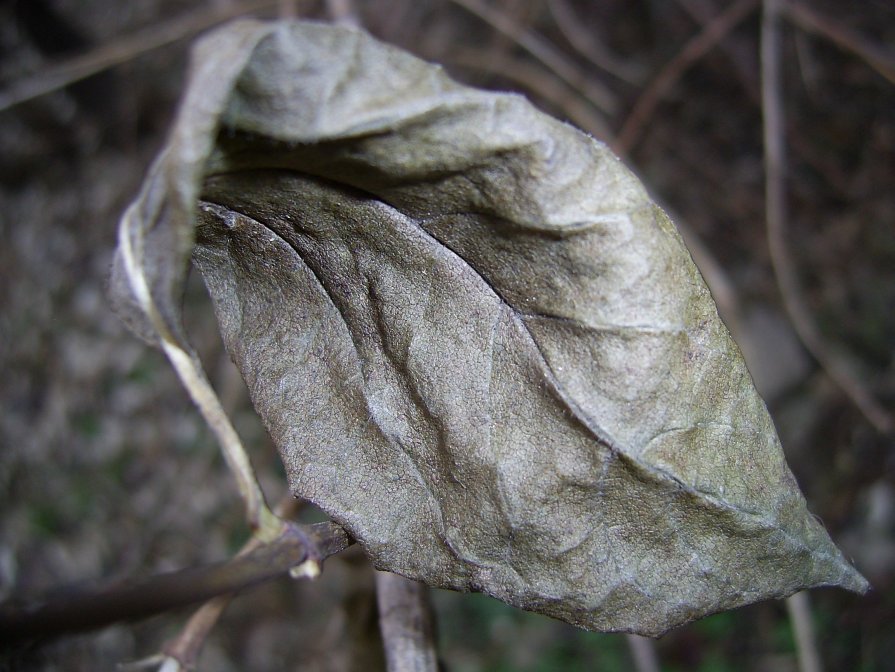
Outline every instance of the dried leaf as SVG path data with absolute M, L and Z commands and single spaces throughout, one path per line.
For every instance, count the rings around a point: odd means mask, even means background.
M 209 288 L 227 347 L 249 385 L 252 399 L 279 448 L 294 492 L 319 504 L 358 539 L 379 567 L 446 588 L 483 591 L 514 605 L 594 630 L 622 630 L 654 635 L 708 613 L 818 585 L 867 589 L 810 513 L 787 466 L 770 418 L 673 224 L 603 144 L 535 110 L 521 97 L 459 86 L 434 67 L 351 29 L 313 24 L 240 22 L 214 33 L 199 44 L 185 98 L 167 146 L 121 225 L 130 265 L 142 272 L 150 301 L 138 301 L 119 254 L 116 294 L 145 334 L 163 322 L 170 338 L 182 341 L 175 299 L 190 250 Z M 144 320 L 148 305 L 157 306 L 156 320 Z

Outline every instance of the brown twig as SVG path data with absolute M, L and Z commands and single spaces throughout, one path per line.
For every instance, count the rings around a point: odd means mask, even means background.
M 591 31 L 585 29 L 576 15 L 574 10 L 566 0 L 548 0 L 547 5 L 557 27 L 572 47 L 580 54 L 596 66 L 626 82 L 637 85 L 642 82 L 645 75 L 645 69 L 640 65 L 615 56 L 603 45 Z
M 803 591 L 792 595 L 786 601 L 787 610 L 794 630 L 797 655 L 800 672 L 823 672 L 823 667 L 816 643 L 811 617 L 811 608 L 808 593 Z
M 14 82 L 0 92 L 0 111 L 63 88 L 117 65 L 131 60 L 143 54 L 196 34 L 229 19 L 276 6 L 278 0 L 240 0 L 236 2 L 221 5 L 215 4 L 161 23 L 155 24 L 129 35 L 109 41 L 92 51 L 50 67 L 43 71 Z
M 202 605 L 190 618 L 176 639 L 164 647 L 162 659 L 175 661 L 179 670 L 193 670 L 197 668 L 199 656 L 209 635 L 232 600 L 234 595 L 229 594 L 216 597 Z
M 719 43 L 719 49 L 731 64 L 744 90 L 756 106 L 760 105 L 760 88 L 758 83 L 757 64 L 754 60 L 757 56 L 753 43 L 739 45 L 732 39 L 726 39 Z M 715 0 L 676 0 L 677 4 L 695 21 L 703 28 L 709 25 L 718 12 Z
M 235 596 L 234 593 L 218 596 L 203 604 L 190 618 L 177 637 L 164 647 L 162 658 L 175 661 L 179 669 L 184 670 L 196 669 L 201 651 L 207 638 Z M 273 512 L 280 518 L 286 520 L 293 518 L 305 502 L 287 494 L 280 500 Z M 261 545 L 257 538 L 253 538 L 240 550 L 239 555 L 250 553 Z
M 760 0 L 738 0 L 707 24 L 704 29 L 691 39 L 687 43 L 675 57 L 665 65 L 659 73 L 641 94 L 625 121 L 613 147 L 614 151 L 621 156 L 628 155 L 639 140 L 645 127 L 662 98 L 668 93 L 687 70 L 720 42 L 732 30 L 751 14 L 758 5 Z
M 800 284 L 786 241 L 785 231 L 787 219 L 785 180 L 784 113 L 783 107 L 780 59 L 781 43 L 779 20 L 780 6 L 779 0 L 765 0 L 761 38 L 762 100 L 765 165 L 766 213 L 770 258 L 785 309 L 801 341 L 830 377 L 845 393 L 876 429 L 884 434 L 891 433 L 895 427 L 892 417 L 863 386 L 844 361 L 830 350 L 815 323 L 802 297 Z
M 805 31 L 821 35 L 843 49 L 851 52 L 865 61 L 882 76 L 895 85 L 895 54 L 885 47 L 872 42 L 842 25 L 824 16 L 802 2 L 786 0 L 781 5 L 781 9 L 791 21 Z
M 288 20 L 295 19 L 298 15 L 297 0 L 278 0 L 277 5 L 277 18 L 283 20 Z
M 538 29 L 532 27 L 532 3 L 524 0 L 506 0 L 499 4 L 495 11 L 498 12 L 506 26 L 514 26 L 516 33 L 536 33 Z M 489 61 L 495 58 L 502 57 L 517 46 L 517 41 L 511 33 L 494 30 L 488 37 L 485 44 L 481 44 L 482 51 L 486 53 Z
M 356 8 L 352 0 L 326 0 L 326 6 L 327 14 L 332 22 L 338 25 L 353 27 L 361 27 L 362 23 Z
M 333 523 L 320 523 L 304 529 L 290 525 L 281 536 L 247 553 L 225 562 L 163 574 L 136 583 L 84 591 L 47 602 L 35 608 L 24 609 L 7 606 L 0 610 L 0 629 L 2 646 L 8 647 L 28 641 L 45 639 L 102 628 L 117 622 L 137 620 L 207 600 L 213 597 L 242 590 L 282 575 L 312 558 L 324 559 L 345 549 L 352 543 L 344 529 Z
M 798 124 L 789 122 L 786 129 L 787 137 L 793 148 L 803 160 L 824 177 L 830 185 L 843 192 L 847 190 L 847 178 L 840 164 L 820 154 L 803 136 L 802 130 Z M 725 40 L 719 44 L 719 48 L 729 60 L 750 102 L 754 102 L 758 108 L 761 104 L 761 94 L 757 76 L 757 70 L 750 57 L 755 52 L 751 45 L 743 45 L 743 49 L 738 50 L 733 40 Z M 678 4 L 696 21 L 704 26 L 710 22 L 714 13 L 712 0 L 677 0 Z
M 426 586 L 395 574 L 376 571 L 377 600 L 381 633 L 385 650 L 388 672 L 436 672 L 438 668 L 435 640 L 434 622 Z
M 506 35 L 570 86 L 577 90 L 592 104 L 598 109 L 611 114 L 617 109 L 617 100 L 615 94 L 595 79 L 589 77 L 562 53 L 546 40 L 532 32 L 524 30 L 504 14 L 494 10 L 478 0 L 451 0 L 457 5 L 476 16 L 499 32 Z
M 627 639 L 632 656 L 635 672 L 660 672 L 660 667 L 658 658 L 653 641 L 648 638 L 638 635 L 632 634 L 628 634 Z

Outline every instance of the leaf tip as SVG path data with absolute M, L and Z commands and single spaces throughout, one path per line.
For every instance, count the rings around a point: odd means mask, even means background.
M 872 587 L 869 581 L 856 569 L 848 563 L 845 563 L 843 575 L 837 584 L 840 587 L 860 595 L 866 594 Z

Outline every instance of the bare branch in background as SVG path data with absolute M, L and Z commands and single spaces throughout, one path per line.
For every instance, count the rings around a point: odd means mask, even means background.
M 197 10 L 171 20 L 151 25 L 137 32 L 103 44 L 94 50 L 50 67 L 43 71 L 23 78 L 10 84 L 0 92 L 0 111 L 63 88 L 110 68 L 172 43 L 192 36 L 215 25 L 243 15 L 271 8 L 278 4 L 277 0 L 241 0 L 236 2 L 208 7 Z
M 755 45 L 750 36 L 749 41 L 738 45 L 731 39 L 724 40 L 718 44 L 719 49 L 727 58 L 745 91 L 756 104 L 760 104 L 760 89 L 758 81 L 757 56 Z M 716 0 L 676 0 L 677 4 L 695 21 L 704 29 L 708 26 L 719 13 Z
M 876 429 L 883 434 L 891 433 L 895 427 L 891 414 L 878 402 L 855 375 L 848 364 L 831 350 L 818 329 L 802 295 L 800 283 L 786 240 L 787 213 L 785 184 L 786 166 L 784 135 L 785 115 L 783 105 L 781 73 L 781 38 L 779 21 L 780 3 L 776 0 L 765 0 L 761 39 L 762 94 L 766 181 L 766 214 L 768 239 L 771 261 L 786 311 L 801 341 L 830 377 L 845 393 Z
M 660 666 L 658 657 L 653 640 L 639 635 L 629 634 L 626 637 L 631 652 L 634 665 L 635 672 L 660 672 Z
M 548 0 L 547 4 L 551 14 L 557 26 L 574 49 L 596 66 L 626 82 L 637 85 L 641 83 L 646 73 L 642 65 L 625 59 L 611 53 L 607 47 L 590 31 L 585 29 L 581 24 L 573 9 L 566 0 Z
M 326 5 L 326 11 L 331 21 L 336 24 L 354 27 L 361 27 L 362 23 L 356 8 L 352 0 L 327 0 Z
M 547 67 L 558 77 L 575 89 L 598 109 L 610 114 L 614 113 L 618 106 L 615 94 L 594 78 L 590 77 L 560 51 L 542 37 L 517 25 L 504 14 L 494 10 L 478 0 L 451 0 L 457 5 L 478 17 L 499 32 L 510 37 L 522 48 Z
M 837 22 L 824 16 L 802 2 L 786 0 L 781 5 L 782 12 L 802 30 L 821 35 L 845 50 L 851 52 L 862 59 L 888 81 L 895 84 L 895 55 L 890 48 L 874 43 Z
M 435 630 L 427 586 L 392 573 L 376 571 L 377 599 L 381 631 L 389 672 L 437 672 L 438 664 L 435 643 Z
M 787 610 L 794 630 L 796 646 L 800 672 L 823 672 L 823 667 L 816 643 L 812 622 L 810 599 L 807 592 L 803 591 L 790 596 L 786 601 Z
M 725 36 L 751 14 L 758 5 L 760 0 L 738 0 L 706 25 L 704 29 L 689 41 L 673 59 L 669 61 L 642 93 L 623 124 L 613 149 L 622 156 L 628 155 L 640 139 L 643 131 L 661 99 L 669 92 L 686 71 L 709 51 L 722 41 Z

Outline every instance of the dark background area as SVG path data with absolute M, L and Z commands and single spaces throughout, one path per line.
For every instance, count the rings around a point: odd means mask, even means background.
M 865 597 L 823 589 L 810 593 L 819 654 L 828 670 L 887 670 L 895 659 L 895 457 L 892 434 L 879 431 L 831 378 L 828 357 L 892 417 L 895 394 L 895 29 L 895 8 L 889 0 L 790 2 L 782 20 L 784 140 L 788 152 L 784 266 L 798 281 L 797 303 L 822 335 L 822 362 L 805 348 L 783 302 L 772 264 L 765 213 L 760 52 L 761 3 L 756 0 L 433 1 L 279 2 L 153 0 L 6 0 L 0 4 L 0 569 L 0 599 L 28 600 L 99 580 L 133 577 L 224 559 L 236 551 L 248 535 L 234 484 L 211 437 L 162 356 L 124 331 L 104 297 L 119 216 L 139 185 L 174 112 L 191 39 L 226 15 L 294 13 L 303 18 L 355 20 L 372 34 L 446 67 L 458 80 L 488 88 L 521 91 L 539 106 L 615 147 L 680 226 L 775 418 L 789 461 L 813 511 L 874 587 Z M 278 581 L 238 598 L 210 638 L 201 662 L 204 670 L 365 670 L 380 667 L 370 569 L 356 549 L 329 561 L 317 583 Z M 550 619 L 513 610 L 488 597 L 438 592 L 435 596 L 443 660 L 449 670 L 628 670 L 633 663 L 624 636 L 585 633 Z M 663 670 L 797 670 L 792 628 L 783 603 L 768 602 L 705 619 L 671 633 L 654 644 Z M 188 614 L 176 613 L 0 657 L 0 669 L 97 670 L 150 655 L 176 633 Z M 285 494 L 285 480 L 276 456 L 221 345 L 202 285 L 193 278 L 184 301 L 192 338 L 251 452 L 271 501 Z M 77 72 L 93 63 L 98 73 L 59 90 L 18 102 L 52 81 L 53 73 Z

